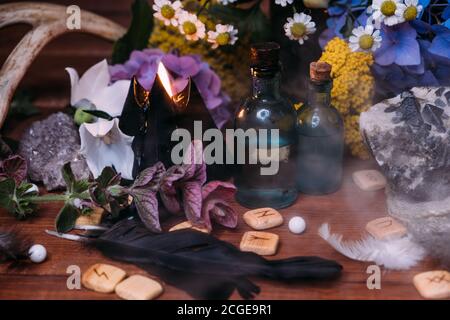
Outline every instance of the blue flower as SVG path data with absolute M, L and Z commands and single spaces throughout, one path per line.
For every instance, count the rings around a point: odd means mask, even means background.
M 444 10 L 442 14 L 442 17 L 445 21 L 443 23 L 444 26 L 450 29 L 450 5 L 447 5 Z M 449 4 L 450 4 L 450 0 L 447 0 Z
M 431 28 L 435 31 L 436 35 L 434 38 L 428 51 L 433 54 L 439 56 L 443 57 L 447 59 L 450 59 L 450 29 L 441 25 L 435 25 Z
M 394 63 L 400 66 L 420 65 L 421 61 L 421 58 L 419 45 L 416 39 L 417 33 L 408 23 L 404 23 L 389 27 L 383 25 L 381 31 L 381 35 L 383 39 L 381 47 L 374 53 L 376 63 L 383 66 L 389 65 Z

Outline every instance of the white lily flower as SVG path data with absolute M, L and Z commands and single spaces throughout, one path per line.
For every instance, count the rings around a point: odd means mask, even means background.
M 133 138 L 121 132 L 118 123 L 118 118 L 109 121 L 104 119 L 99 119 L 94 123 L 85 123 L 81 125 L 79 130 L 81 141 L 81 147 L 80 152 L 85 156 L 88 166 L 94 177 L 98 177 L 105 166 L 113 166 L 117 172 L 121 173 L 122 177 L 126 179 L 132 179 L 132 170 L 134 162 L 134 154 L 131 146 Z
M 97 177 L 106 166 L 112 166 L 127 179 L 132 179 L 132 169 L 134 161 L 134 154 L 131 147 L 133 137 L 123 134 L 118 127 L 118 119 L 108 120 L 99 118 L 93 123 L 82 123 L 79 129 L 81 144 L 80 152 L 84 155 L 89 168 L 93 175 Z M 71 105 L 76 107 L 80 102 L 87 101 L 93 105 L 92 108 L 108 113 L 112 117 L 120 116 L 127 96 L 130 84 L 130 80 L 120 80 L 110 85 L 111 80 L 107 62 L 104 60 L 95 65 L 85 72 L 81 78 L 73 68 L 66 68 L 71 80 Z
M 117 81 L 111 85 L 109 85 L 111 80 L 107 62 L 106 59 L 93 66 L 85 72 L 80 79 L 76 70 L 72 68 L 66 68 L 66 70 L 69 74 L 71 82 L 71 97 L 70 101 L 72 106 L 76 107 L 79 102 L 83 100 L 87 100 L 95 105 L 95 109 L 103 111 L 112 116 L 118 116 L 121 114 L 130 85 L 130 80 L 121 80 Z

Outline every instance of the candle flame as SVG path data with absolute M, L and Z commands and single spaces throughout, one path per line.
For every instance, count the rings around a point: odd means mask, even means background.
M 172 98 L 173 98 L 175 94 L 172 85 L 172 81 L 173 81 L 168 71 L 165 67 L 161 61 L 158 66 L 158 70 L 157 73 L 160 80 L 165 90 L 171 99 Z

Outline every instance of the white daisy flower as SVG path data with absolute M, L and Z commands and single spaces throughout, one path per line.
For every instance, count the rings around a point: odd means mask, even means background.
M 305 43 L 303 42 L 308 39 L 308 35 L 313 33 L 316 31 L 315 24 L 312 20 L 311 16 L 303 13 L 295 13 L 292 18 L 287 18 L 287 22 L 284 26 L 285 34 L 292 40 L 297 40 L 301 44 Z
M 373 22 L 378 29 L 382 22 L 388 26 L 392 26 L 404 21 L 403 17 L 403 13 L 401 0 L 374 0 L 371 7 L 368 8 L 368 13 L 373 12 L 371 17 Z
M 376 29 L 373 25 L 368 24 L 364 27 L 360 26 L 352 30 L 352 34 L 349 39 L 349 46 L 352 51 L 370 51 L 375 52 L 381 45 L 382 38 L 380 35 L 380 30 Z
M 280 6 L 284 7 L 288 4 L 292 4 L 293 2 L 293 0 L 275 0 L 275 4 L 282 5 Z
M 212 48 L 214 49 L 220 46 L 229 45 L 234 45 L 238 38 L 237 36 L 238 30 L 233 27 L 235 26 L 231 25 L 226 25 L 218 24 L 215 31 L 208 31 L 208 42 L 212 43 Z
M 191 13 L 185 11 L 180 14 L 178 18 L 179 28 L 180 32 L 185 35 L 186 39 L 194 41 L 204 38 L 206 34 L 205 27 L 204 23 L 199 20 L 197 16 Z
M 416 19 L 419 15 L 423 8 L 423 6 L 419 4 L 418 0 L 404 0 L 404 3 L 398 5 L 401 11 L 403 21 L 411 21 Z
M 171 25 L 176 26 L 178 25 L 178 16 L 182 11 L 182 3 L 178 0 L 173 2 L 166 0 L 155 0 L 152 7 L 155 12 L 154 17 L 163 22 L 167 26 Z
M 236 2 L 238 0 L 218 0 L 219 3 L 223 5 L 228 5 L 228 4 Z

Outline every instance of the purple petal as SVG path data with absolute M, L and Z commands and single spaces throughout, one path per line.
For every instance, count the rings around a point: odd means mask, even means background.
M 396 57 L 395 62 L 399 65 L 403 66 L 414 65 L 419 65 L 421 61 L 420 56 L 420 52 L 419 45 L 416 39 L 407 38 L 399 42 L 396 49 Z
M 19 155 L 13 155 L 0 162 L 0 177 L 11 178 L 15 181 L 18 186 L 26 177 L 27 173 L 27 164 L 24 158 Z
M 187 78 L 187 77 L 194 76 L 199 72 L 200 68 L 199 64 L 195 59 L 190 56 L 179 57 L 173 54 L 166 54 L 162 59 L 163 65 L 169 70 L 175 73 L 179 76 Z
M 167 210 L 171 213 L 181 213 L 181 201 L 179 197 L 175 183 L 181 179 L 185 174 L 185 169 L 181 166 L 173 166 L 166 171 L 161 180 L 160 187 L 160 195 L 164 205 Z
M 208 228 L 211 228 L 211 219 L 224 226 L 231 228 L 236 228 L 238 220 L 237 214 L 234 210 L 226 201 L 233 196 L 236 190 L 235 186 L 231 183 L 219 181 L 212 181 L 203 186 L 202 191 L 203 202 L 202 213 L 202 218 Z
M 436 55 L 444 57 L 447 59 L 450 59 L 450 30 L 446 29 L 448 30 L 448 32 L 444 32 L 437 35 L 435 37 L 433 40 L 429 49 L 429 52 Z
M 201 220 L 202 198 L 201 184 L 196 181 L 189 181 L 184 183 L 182 187 L 183 199 L 183 207 L 187 218 L 192 224 L 197 225 L 201 224 Z
M 387 41 L 383 41 L 381 47 L 377 50 L 376 50 L 374 54 L 375 60 L 376 63 L 382 66 L 386 66 L 394 63 L 394 62 L 396 58 L 396 53 L 395 48 L 392 43 Z
M 160 183 L 161 178 L 165 171 L 165 168 L 163 164 L 164 163 L 158 162 L 156 164 L 151 167 L 144 169 L 138 176 L 135 181 L 133 185 L 133 188 L 140 187 L 147 187 L 150 185 L 156 185 Z
M 131 194 L 132 194 L 136 208 L 140 218 L 144 224 L 147 228 L 154 232 L 161 232 L 161 228 L 159 218 L 158 202 L 157 199 L 156 192 L 150 192 L 144 189 L 134 189 Z

